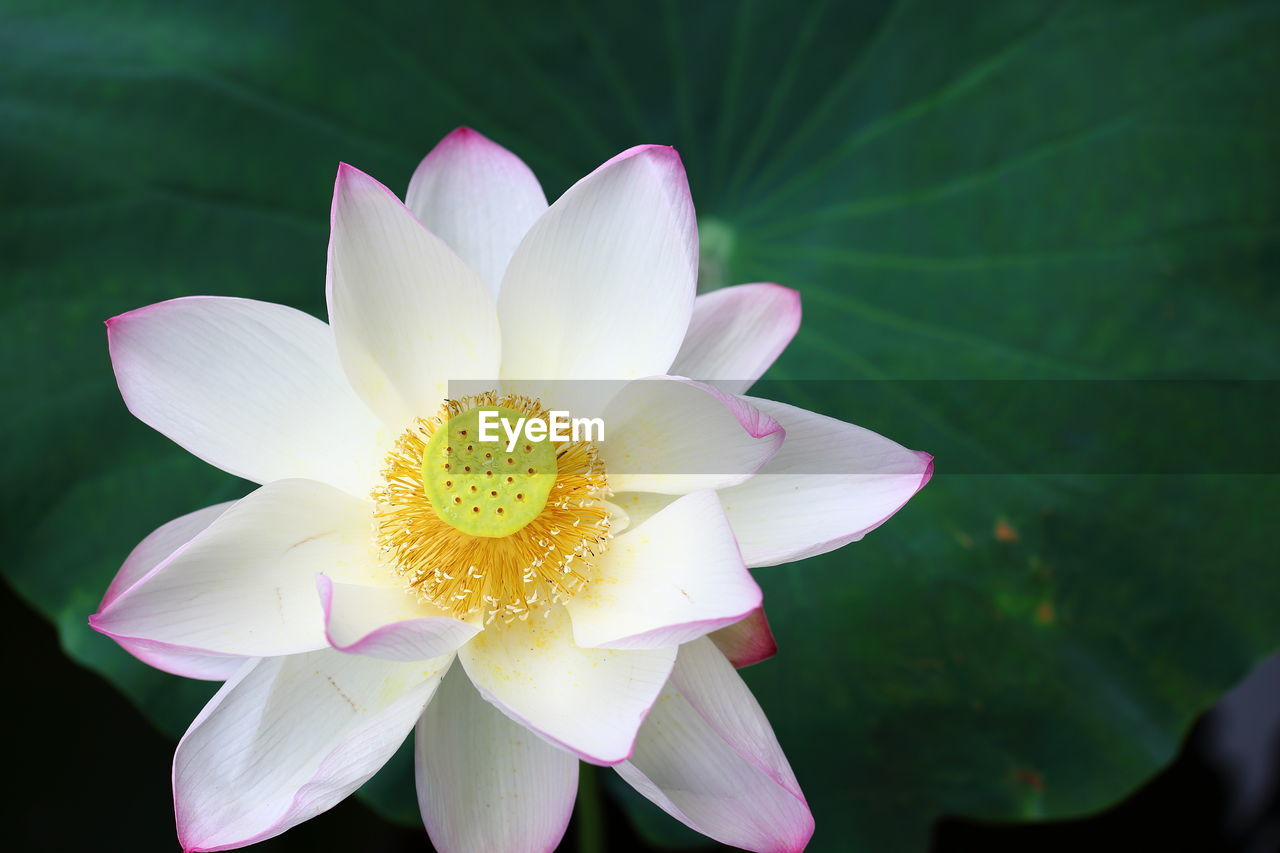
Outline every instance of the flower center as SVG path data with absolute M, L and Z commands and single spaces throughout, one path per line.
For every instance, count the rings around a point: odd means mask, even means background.
M 422 459 L 422 472 L 426 495 L 440 519 L 462 532 L 479 537 L 500 538 L 513 534 L 534 520 L 543 510 L 555 482 L 558 469 L 555 448 L 548 439 L 530 440 L 519 434 L 511 448 L 500 427 L 497 440 L 482 441 L 480 426 L 480 412 L 490 412 L 512 429 L 527 416 L 504 406 L 471 409 L 449 419 L 443 428 L 436 430 L 427 443 Z
M 521 418 L 545 420 L 546 414 L 537 400 L 490 392 L 445 403 L 436 417 L 420 419 L 401 436 L 385 462 L 383 485 L 374 491 L 376 535 L 382 551 L 415 594 L 459 618 L 512 621 L 565 600 L 591 579 L 594 558 L 606 549 L 609 538 L 610 514 L 603 500 L 609 496 L 604 468 L 591 441 L 532 440 L 522 433 L 516 436 L 514 448 L 507 450 L 511 437 L 502 424 L 516 425 Z M 488 441 L 481 441 L 481 413 L 489 422 Z

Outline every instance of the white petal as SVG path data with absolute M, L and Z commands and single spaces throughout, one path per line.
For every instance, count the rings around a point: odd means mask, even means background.
M 492 294 L 497 295 L 505 269 L 518 243 L 547 206 L 546 198 L 533 172 L 516 155 L 470 128 L 460 127 L 445 137 L 423 160 L 411 178 L 405 204 L 429 230 L 447 243 L 485 282 Z
M 628 383 L 607 407 L 602 418 L 607 430 L 598 447 L 609 477 L 610 488 L 616 493 L 636 491 L 682 495 L 695 490 L 725 488 L 745 481 L 767 463 L 784 443 L 783 427 L 744 401 L 706 385 L 680 378 L 660 377 Z
M 367 495 L 376 480 L 385 450 L 379 420 L 356 398 L 340 367 L 331 330 L 321 321 L 292 308 L 253 300 L 217 297 L 187 297 L 148 306 L 108 320 L 108 339 L 116 378 L 127 406 L 134 415 L 200 458 L 224 470 L 257 483 L 300 477 L 324 481 L 359 496 Z
M 707 635 L 735 668 L 743 668 L 772 657 L 777 653 L 777 645 L 770 628 L 763 608 L 758 608 L 741 620 Z
M 722 843 L 761 853 L 787 853 L 803 850 L 814 830 L 813 819 L 798 784 L 759 705 L 729 663 L 707 639 L 683 646 L 669 685 L 642 728 L 632 759 L 616 767 L 619 774 L 643 795 L 693 829 Z
M 787 432 L 783 447 L 758 474 L 743 484 L 720 492 L 721 500 L 737 536 L 746 564 L 753 568 L 797 560 L 827 552 L 858 539 L 887 520 L 926 484 L 932 473 L 932 456 L 905 448 L 869 430 L 785 404 L 754 398 L 746 400 L 781 423 Z
M 284 480 L 264 486 L 239 501 L 201 532 L 90 619 L 96 629 L 116 638 L 144 640 L 176 647 L 175 651 L 197 651 L 254 656 L 287 654 L 326 647 L 324 619 L 314 580 L 318 569 L 347 582 L 363 582 L 384 571 L 375 561 L 371 532 L 371 505 L 323 484 L 307 480 Z
M 435 849 L 444 853 L 541 853 L 556 849 L 568 824 L 576 795 L 579 762 L 574 755 L 549 744 L 484 701 L 459 666 L 449 672 L 417 725 L 415 740 L 417 794 L 423 819 Z
M 234 504 L 234 500 L 201 509 L 176 518 L 162 525 L 147 536 L 132 550 L 108 587 L 99 609 L 103 609 L 140 580 L 175 551 L 204 530 Z
M 398 432 L 411 418 L 433 416 L 446 396 L 449 381 L 497 377 L 500 343 L 494 303 L 479 276 L 439 238 L 426 229 L 390 191 L 369 176 L 345 164 L 339 170 L 334 193 L 328 279 L 329 313 L 343 365 L 357 392 Z
M 800 296 L 797 291 L 771 283 L 753 283 L 724 288 L 699 295 L 695 302 L 692 318 L 682 346 L 669 372 L 707 382 L 730 393 L 743 394 L 768 369 L 794 337 L 799 327 L 801 318 Z
M 625 529 L 630 529 L 638 526 L 678 498 L 674 496 L 662 494 L 638 492 L 628 492 L 614 496 L 610 501 L 616 505 L 626 514 L 628 523 Z
M 692 312 L 698 260 L 696 225 L 684 170 L 674 149 L 643 145 L 620 154 L 574 185 L 539 218 L 516 250 L 504 278 L 498 304 L 503 333 L 503 378 L 539 380 L 590 379 L 631 379 L 665 373 L 680 346 Z
M 204 530 L 235 503 L 227 502 L 199 510 L 172 520 L 158 528 L 141 541 L 129 555 L 108 588 L 99 607 L 100 612 L 178 549 Z M 166 672 L 185 677 L 204 680 L 225 680 L 237 671 L 244 661 L 244 657 L 179 651 L 160 644 L 125 639 L 117 641 L 128 652 L 149 665 Z
M 324 614 L 326 635 L 331 645 L 340 651 L 390 660 L 408 661 L 429 659 L 453 652 L 478 632 L 477 626 L 453 618 L 437 608 L 410 595 L 401 583 L 382 586 L 339 583 L 322 574 L 316 578 Z
M 614 764 L 630 755 L 637 729 L 666 679 L 675 657 L 675 649 L 639 650 L 584 649 L 574 645 L 569 617 L 560 606 L 553 606 L 547 616 L 537 615 L 506 625 L 495 621 L 459 651 L 459 657 L 478 692 L 510 717 L 592 763 Z
M 595 578 L 566 605 L 572 618 L 575 642 L 582 647 L 634 648 L 660 648 L 679 645 L 743 618 L 761 604 L 761 591 L 744 566 L 731 529 L 714 491 L 700 491 L 680 498 L 642 524 L 615 538 L 597 564 Z
M 184 851 L 230 850 L 272 837 L 336 805 L 376 773 L 401 744 L 426 705 L 452 657 L 414 663 L 395 663 L 328 650 L 250 662 L 214 696 L 181 740 L 174 759 L 173 780 L 178 831 Z

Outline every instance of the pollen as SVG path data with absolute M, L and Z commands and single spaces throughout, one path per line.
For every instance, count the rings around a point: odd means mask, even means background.
M 500 418 L 546 418 L 538 400 L 491 392 L 446 402 L 435 416 L 418 420 L 402 434 L 384 462 L 383 482 L 374 492 L 376 538 L 383 553 L 413 593 L 461 619 L 510 622 L 570 598 L 591 580 L 594 559 L 607 549 L 611 516 L 603 501 L 610 496 L 604 468 L 592 441 L 521 441 L 510 453 L 500 428 L 498 441 L 481 440 L 480 411 L 495 411 Z

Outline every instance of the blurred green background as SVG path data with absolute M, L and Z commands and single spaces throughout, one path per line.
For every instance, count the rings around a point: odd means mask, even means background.
M 744 673 L 772 720 L 818 819 L 811 851 L 922 850 L 938 815 L 1025 821 L 1085 814 L 1120 800 L 1170 760 L 1193 719 L 1280 643 L 1275 474 L 1025 474 L 1001 464 L 1072 422 L 1066 406 L 976 412 L 962 397 L 923 393 L 937 383 L 890 383 L 882 394 L 814 393 L 812 380 L 1279 379 L 1280 9 L 1277 3 L 1080 0 L 795 2 L 213 2 L 23 2 L 0 0 L 0 273 L 4 295 L 3 575 L 21 598 L 55 625 L 64 653 L 118 687 L 169 738 L 179 735 L 212 688 L 147 670 L 85 624 L 128 549 L 169 517 L 245 493 L 249 487 L 198 462 L 127 415 L 112 380 L 102 320 L 151 301 L 205 292 L 279 301 L 322 316 L 329 197 L 337 161 L 348 161 L 402 193 L 417 162 L 452 127 L 467 123 L 524 157 L 552 198 L 613 153 L 642 141 L 675 144 L 687 166 L 704 236 L 701 288 L 768 279 L 800 289 L 806 313 L 800 335 L 769 376 L 774 395 L 875 429 L 913 448 L 959 447 L 993 474 L 951 474 L 942 455 L 933 482 L 895 519 L 860 543 L 799 565 L 758 571 L 781 653 Z M 166 838 L 167 827 L 130 827 L 130 814 L 168 817 L 163 764 L 138 734 L 138 764 L 103 773 L 98 760 L 122 752 L 97 693 L 53 669 L 31 668 L 23 707 L 56 707 L 39 737 L 81 744 L 84 767 L 19 767 L 30 803 L 109 796 L 103 789 L 137 784 L 134 805 L 99 833 Z M 676 822 L 621 791 L 606 820 L 632 820 L 651 845 L 697 844 Z M 412 785 L 403 763 L 390 766 L 360 795 L 383 815 L 415 823 Z M 368 813 L 343 805 L 328 839 L 382 837 Z M 1198 455 L 1155 422 L 1128 426 L 1171 458 Z M 9 645 L 17 652 L 48 639 L 27 629 Z M 1214 436 L 1212 405 L 1187 412 Z M 1273 420 L 1245 426 L 1274 435 Z

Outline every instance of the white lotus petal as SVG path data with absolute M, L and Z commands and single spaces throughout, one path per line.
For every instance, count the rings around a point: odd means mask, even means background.
M 478 632 L 479 626 L 458 620 L 436 607 L 409 594 L 400 580 L 385 586 L 338 583 L 321 573 L 316 580 L 324 613 L 326 636 L 330 644 L 340 651 L 391 660 L 409 661 L 429 659 L 453 652 Z
M 108 587 L 99 609 L 104 608 L 126 591 L 177 550 L 203 531 L 229 508 L 234 505 L 235 501 L 229 501 L 200 509 L 176 518 L 160 526 L 141 541 L 130 553 Z
M 509 719 L 479 695 L 460 666 L 452 668 L 418 723 L 415 739 L 417 793 L 422 815 L 434 848 L 445 853 L 539 853 L 555 850 L 565 832 L 576 796 L 579 763 L 575 756 L 546 742 L 525 727 Z
M 433 415 L 447 395 L 449 381 L 497 377 L 500 341 L 494 304 L 480 277 L 439 238 L 427 230 L 391 192 L 369 176 L 345 164 L 339 170 L 334 193 L 328 279 L 329 314 L 342 364 L 354 388 L 396 433 L 413 418 Z
M 546 616 L 538 614 L 504 625 L 496 620 L 459 651 L 459 657 L 478 692 L 510 717 L 594 764 L 614 764 L 630 755 L 637 729 L 665 681 L 675 657 L 675 649 L 635 650 L 583 649 L 573 643 L 571 622 L 561 606 L 552 606 Z
M 628 519 L 627 530 L 636 527 L 673 502 L 678 496 L 662 494 L 639 492 L 626 492 L 615 496 L 610 500 L 626 513 Z
M 503 336 L 503 378 L 530 380 L 629 379 L 665 373 L 681 344 L 692 312 L 698 259 L 696 222 L 683 168 L 673 148 L 643 145 L 620 154 L 574 185 L 538 219 L 515 251 L 504 278 L 498 304 Z
M 803 850 L 814 830 L 814 821 L 802 793 L 762 710 L 733 668 L 709 640 L 704 638 L 682 647 L 670 683 L 641 730 L 632 759 L 617 766 L 618 774 L 656 805 L 695 830 L 725 844 L 760 853 L 791 853 Z
M 386 439 L 379 421 L 353 393 L 339 363 L 332 333 L 322 321 L 285 306 L 245 299 L 201 296 L 177 299 L 141 308 L 108 320 L 108 338 L 114 370 L 123 398 L 133 414 L 198 457 L 226 471 L 258 483 L 298 477 L 325 481 L 354 495 L 367 496 L 380 470 Z
M 396 663 L 329 650 L 251 661 L 211 699 L 184 736 L 174 758 L 173 783 L 179 837 L 185 851 L 226 850 L 271 838 L 337 804 L 375 774 L 401 744 L 429 700 L 452 657 L 412 663 Z
M 869 430 L 785 404 L 748 397 L 750 403 L 783 424 L 787 437 L 780 451 L 751 480 L 720 492 L 721 500 L 737 536 L 746 564 L 752 568 L 789 562 L 827 552 L 858 539 L 887 520 L 927 483 L 932 473 L 932 456 L 905 448 Z
M 99 607 L 101 611 L 178 549 L 204 530 L 235 502 L 226 502 L 189 513 L 164 524 L 141 541 L 129 555 L 108 588 Z M 223 681 L 235 673 L 244 662 L 245 657 L 182 651 L 160 644 L 123 639 L 117 641 L 128 652 L 149 665 L 166 672 L 193 679 Z
M 616 537 L 608 550 L 597 562 L 594 578 L 565 605 L 572 618 L 575 642 L 584 647 L 633 648 L 661 648 L 679 645 L 743 618 L 760 605 L 761 591 L 743 564 L 732 530 L 713 490 L 686 494 L 636 528 Z
M 611 489 L 618 493 L 631 491 L 682 494 L 701 489 L 719 489 L 742 483 L 769 461 L 784 443 L 783 427 L 746 402 L 706 385 L 681 378 L 660 377 L 627 383 L 607 407 L 602 419 L 607 431 L 598 446 L 608 474 Z
M 719 289 L 698 295 L 686 336 L 669 372 L 709 383 L 730 393 L 743 394 L 768 369 L 794 337 L 801 321 L 800 295 L 797 291 L 771 283 L 752 283 Z
M 326 647 L 324 619 L 314 580 L 318 569 L 347 582 L 376 582 L 385 569 L 377 564 L 371 538 L 371 505 L 324 484 L 307 480 L 283 480 L 264 486 L 237 502 L 199 534 L 110 602 L 90 620 L 96 629 L 121 640 L 139 640 L 171 647 L 174 651 L 256 656 L 287 654 Z
M 405 203 L 418 219 L 481 276 L 491 293 L 497 295 L 505 269 L 518 243 L 536 220 L 547 208 L 546 198 L 533 172 L 514 154 L 470 128 L 460 127 L 443 138 L 418 166 L 409 185 Z

